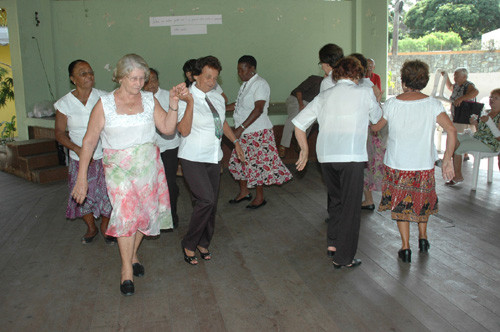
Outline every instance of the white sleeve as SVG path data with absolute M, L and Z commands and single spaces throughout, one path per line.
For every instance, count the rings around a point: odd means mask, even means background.
M 486 123 L 486 124 L 491 131 L 494 137 L 496 138 L 500 137 L 500 130 L 499 130 L 497 125 L 495 124 L 491 118 L 492 117 L 489 117 Z
M 377 123 L 381 118 L 382 116 L 382 110 L 379 104 L 376 99 L 376 98 L 370 87 L 370 93 L 368 94 L 370 102 L 370 107 L 369 114 L 370 122 L 373 124 Z
M 303 131 L 306 131 L 314 122 L 317 118 L 320 105 L 319 94 L 301 111 L 292 119 L 292 123 L 298 128 Z

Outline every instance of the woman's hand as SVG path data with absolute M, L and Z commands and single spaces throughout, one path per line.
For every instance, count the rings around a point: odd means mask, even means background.
M 485 123 L 488 121 L 489 117 L 489 115 L 483 115 L 485 116 L 481 116 L 480 120 Z
M 454 107 L 455 106 L 456 107 L 460 106 L 462 102 L 466 100 L 463 96 L 458 98 L 453 102 Z
M 471 116 L 469 120 L 469 123 L 472 125 L 477 126 L 478 124 L 478 120 L 474 117 Z
M 453 163 L 452 164 L 451 158 L 449 159 L 443 159 L 442 170 L 442 174 L 445 181 L 449 181 L 453 179 L 455 175 Z
M 239 160 L 243 163 L 245 162 L 245 156 L 244 152 L 239 143 L 240 142 L 235 142 L 235 150 L 237 154 Z
M 88 187 L 88 182 L 87 180 L 83 180 L 77 179 L 76 183 L 71 194 L 74 199 L 78 204 L 82 204 L 85 200 L 87 195 Z
M 308 151 L 301 149 L 299 155 L 299 157 L 296 163 L 295 163 L 297 171 L 302 171 L 305 167 L 307 165 L 308 159 Z

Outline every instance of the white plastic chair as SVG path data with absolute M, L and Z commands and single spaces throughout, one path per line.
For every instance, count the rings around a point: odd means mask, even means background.
M 478 177 L 481 159 L 488 158 L 488 169 L 487 182 L 492 184 L 493 178 L 493 171 L 494 167 L 493 163 L 494 159 L 498 154 L 497 152 L 486 152 L 470 151 L 466 152 L 474 157 L 473 171 L 472 190 L 476 191 L 477 187 Z

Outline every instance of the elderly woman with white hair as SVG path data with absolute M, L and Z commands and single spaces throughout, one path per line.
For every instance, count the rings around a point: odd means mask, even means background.
M 133 295 L 134 290 L 133 276 L 144 276 L 144 268 L 137 257 L 137 251 L 144 235 L 157 236 L 162 228 L 172 228 L 172 221 L 170 213 L 169 193 L 163 166 L 160 159 L 160 153 L 155 141 L 155 127 L 165 135 L 173 134 L 176 128 L 178 103 L 179 99 L 185 98 L 188 92 L 183 82 L 170 90 L 169 107 L 170 112 L 165 112 L 151 92 L 142 91 L 143 86 L 150 74 L 149 67 L 142 57 L 129 53 L 120 59 L 113 74 L 113 80 L 119 84 L 119 88 L 108 94 L 101 97 L 92 111 L 80 154 L 78 177 L 72 195 L 78 203 L 83 203 L 87 194 L 87 169 L 93 151 L 100 137 L 102 141 L 106 185 L 113 209 L 106 235 L 117 237 L 122 262 L 120 290 L 123 295 Z
M 452 118 L 454 118 L 455 111 L 455 107 L 459 107 L 463 101 L 473 101 L 479 93 L 474 84 L 468 80 L 468 72 L 466 68 L 457 68 L 454 73 L 454 84 L 451 83 L 450 78 L 446 75 L 446 86 L 452 93 L 450 97 Z M 455 177 L 446 183 L 448 185 L 454 185 L 463 181 L 463 176 L 461 171 L 462 157 L 463 156 L 455 154 L 453 157 L 453 161 L 455 172 Z M 457 130 L 457 133 L 462 134 L 467 127 L 473 132 L 475 132 L 475 126 L 469 124 L 465 124 L 453 122 L 453 123 Z M 442 75 L 446 74 L 443 71 Z

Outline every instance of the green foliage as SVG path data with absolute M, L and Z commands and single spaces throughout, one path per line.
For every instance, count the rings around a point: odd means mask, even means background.
M 395 83 L 392 78 L 392 71 L 388 71 L 388 86 L 389 88 L 394 89 L 395 87 Z
M 0 129 L 3 125 L 4 127 L 0 135 L 0 144 L 4 145 L 8 142 L 14 141 L 14 132 L 16 131 L 16 127 L 15 116 L 12 116 L 11 122 L 5 121 L 0 122 Z
M 419 52 L 430 51 L 453 50 L 459 50 L 462 44 L 462 41 L 457 33 L 453 32 L 435 32 L 416 39 L 410 38 L 400 40 L 398 44 L 398 48 L 400 52 Z
M 439 31 L 446 32 L 452 31 L 457 33 L 464 42 L 468 42 L 473 39 L 477 39 L 484 33 L 500 28 L 500 10 L 498 0 L 423 0 L 418 2 L 408 10 L 405 16 L 404 23 L 410 30 L 410 37 L 415 38 L 421 37 L 430 33 Z
M 14 100 L 13 80 L 12 77 L 7 76 L 8 72 L 5 68 L 1 67 L 0 67 L 0 108 L 5 107 L 6 104 L 8 100 Z

